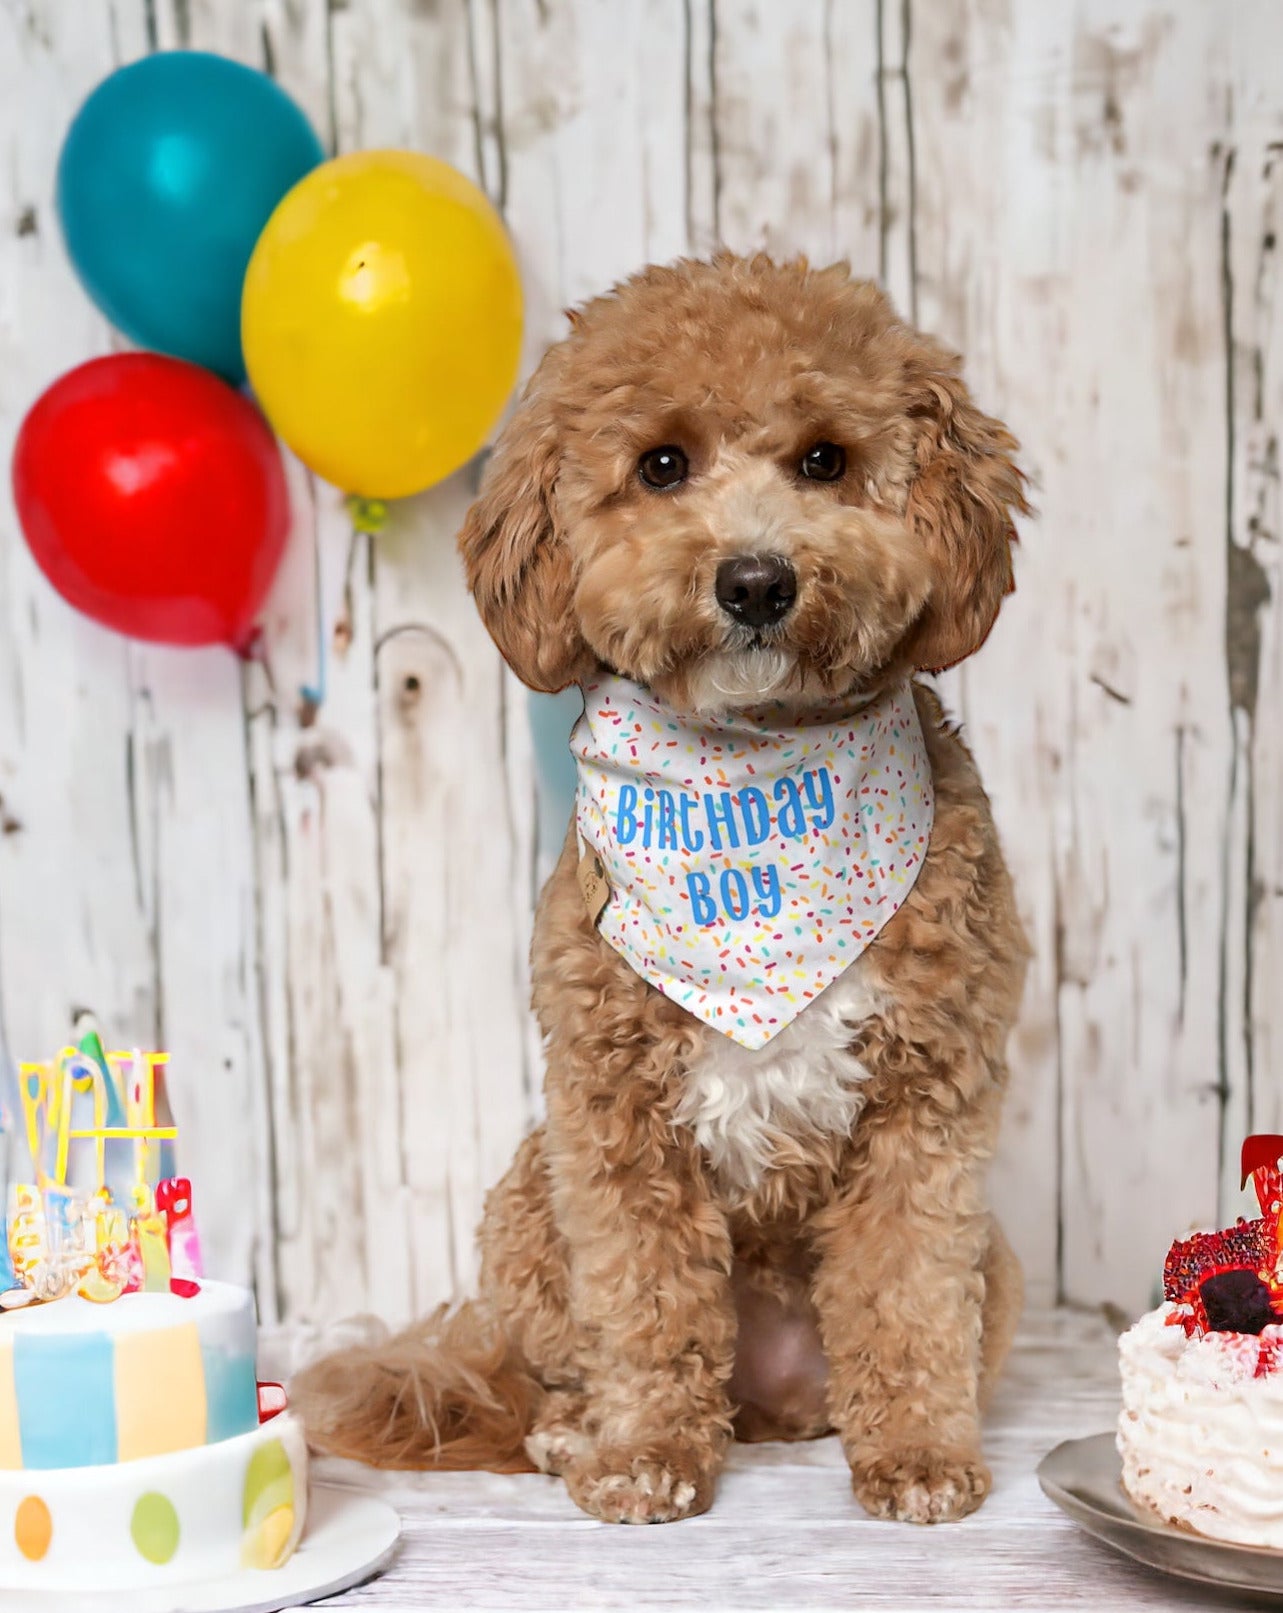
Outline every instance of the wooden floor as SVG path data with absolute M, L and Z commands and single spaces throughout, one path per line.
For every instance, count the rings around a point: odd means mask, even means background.
M 349 1463 L 319 1462 L 319 1478 L 375 1486 L 402 1510 L 404 1535 L 399 1557 L 383 1577 L 324 1605 L 372 1610 L 467 1609 L 743 1608 L 942 1609 L 1155 1609 L 1247 1606 L 1152 1573 L 1094 1544 L 1043 1498 L 1034 1475 L 1040 1456 L 1061 1440 L 1110 1428 L 1118 1403 L 1115 1336 L 1100 1316 L 1059 1312 L 1029 1318 L 989 1420 L 987 1446 L 995 1477 L 994 1493 L 979 1513 L 960 1523 L 927 1529 L 870 1520 L 851 1498 L 837 1441 L 734 1448 L 710 1513 L 688 1522 L 651 1528 L 601 1526 L 573 1507 L 559 1481 L 536 1476 L 448 1475 L 370 1475 Z

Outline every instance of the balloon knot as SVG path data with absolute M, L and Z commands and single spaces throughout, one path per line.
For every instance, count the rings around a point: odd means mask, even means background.
M 262 625 L 254 625 L 242 631 L 238 637 L 231 641 L 231 647 L 236 655 L 243 661 L 266 665 L 266 637 Z
M 387 501 L 356 495 L 349 495 L 346 500 L 346 506 L 355 529 L 360 532 L 375 535 L 381 532 L 387 524 L 389 516 Z

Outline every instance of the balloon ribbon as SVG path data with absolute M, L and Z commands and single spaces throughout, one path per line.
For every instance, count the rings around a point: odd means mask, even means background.
M 316 684 L 302 686 L 300 693 L 305 703 L 314 711 L 321 707 L 326 697 L 327 681 L 326 633 L 321 595 L 320 571 L 318 566 L 316 586 L 316 625 L 318 664 Z M 387 501 L 350 494 L 344 501 L 355 533 L 376 536 L 386 527 L 389 517 Z

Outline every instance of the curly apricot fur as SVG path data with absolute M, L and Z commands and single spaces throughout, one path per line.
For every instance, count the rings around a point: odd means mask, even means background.
M 866 1076 L 863 1107 L 848 1135 L 778 1127 L 770 1168 L 748 1188 L 721 1179 L 674 1114 L 711 1031 L 649 986 L 596 933 L 577 890 L 573 830 L 539 904 L 533 948 L 534 1005 L 547 1046 L 547 1116 L 486 1202 L 479 1299 L 419 1325 L 382 1350 L 322 1362 L 299 1381 L 298 1396 L 317 1444 L 381 1464 L 535 1466 L 562 1473 L 579 1505 L 613 1522 L 664 1521 L 706 1508 L 729 1438 L 804 1437 L 835 1428 L 847 1450 L 855 1493 L 873 1513 L 924 1523 L 960 1516 L 981 1502 L 990 1482 L 980 1451 L 980 1408 L 1007 1351 L 1020 1303 L 1020 1272 L 984 1201 L 1026 951 L 989 808 L 970 756 L 928 690 L 916 690 L 938 801 L 929 851 L 913 892 L 858 963 L 884 1007 L 851 1031 Z M 554 690 L 606 666 L 693 710 L 773 694 L 798 710 L 954 662 L 980 647 L 1011 584 L 1012 517 L 1026 508 L 1011 436 L 970 401 L 954 354 L 899 321 L 881 292 L 846 271 L 723 256 L 646 271 L 576 313 L 569 335 L 549 352 L 497 447 L 459 542 L 478 608 L 505 657 L 530 686 Z M 719 559 L 748 547 L 786 553 L 798 574 L 797 604 L 778 628 L 754 635 L 719 613 L 710 583 Z M 635 474 L 639 454 L 669 442 L 683 447 L 691 475 L 670 493 L 648 490 Z M 809 485 L 797 463 L 817 439 L 843 445 L 848 469 L 838 485 Z M 789 1357 L 774 1370 L 757 1330 L 788 1329 Z

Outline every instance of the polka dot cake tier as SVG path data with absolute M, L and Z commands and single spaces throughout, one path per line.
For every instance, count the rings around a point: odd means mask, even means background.
M 20 1066 L 20 1090 L 30 1171 L 9 1186 L 6 1235 L 0 1247 L 0 1588 L 101 1592 L 168 1584 L 208 1584 L 247 1569 L 278 1569 L 294 1552 L 307 1518 L 307 1451 L 301 1427 L 285 1410 L 283 1390 L 256 1382 L 256 1316 L 248 1290 L 204 1278 L 189 1181 L 172 1174 L 175 1127 L 163 1118 L 164 1055 L 107 1053 L 91 1026 L 52 1063 Z
M 277 1569 L 294 1551 L 306 1521 L 307 1453 L 301 1426 L 286 1413 L 248 1432 L 210 1445 L 105 1465 L 0 1472 L 0 1585 L 16 1589 L 100 1590 L 170 1583 L 199 1583 L 224 1578 L 242 1568 Z

